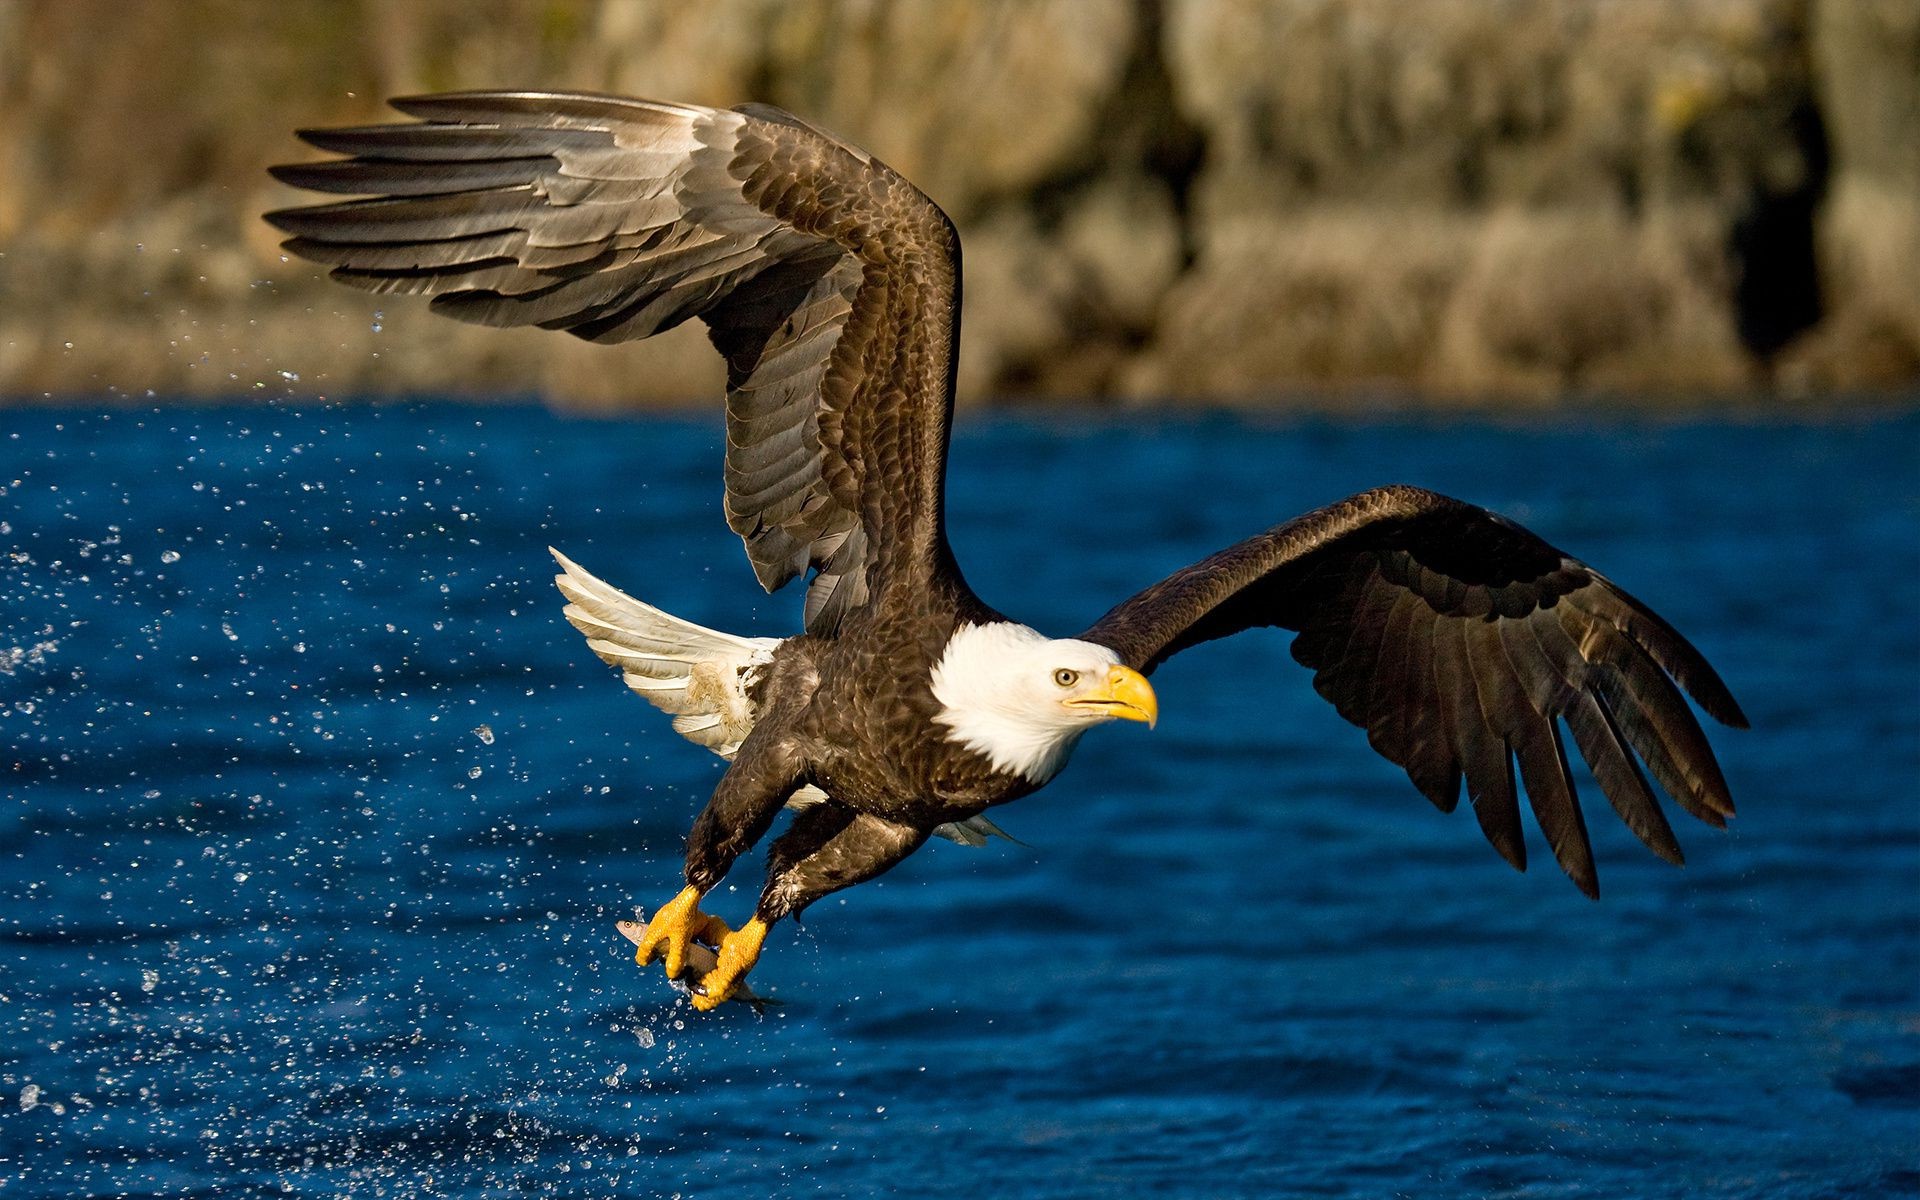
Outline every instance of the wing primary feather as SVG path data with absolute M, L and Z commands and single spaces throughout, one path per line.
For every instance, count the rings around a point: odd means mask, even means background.
M 1684 865 L 1684 853 L 1649 784 L 1629 750 L 1604 700 L 1595 693 L 1583 693 L 1580 703 L 1568 714 L 1567 724 L 1601 788 L 1624 823 L 1656 855 L 1675 866 Z
M 1517 746 L 1515 755 L 1532 809 L 1562 869 L 1589 899 L 1599 899 L 1599 888 L 1588 832 L 1580 809 L 1558 721 L 1548 718 L 1542 727 Z
M 286 233 L 331 242 L 385 243 L 440 240 L 517 231 L 528 209 L 538 201 L 529 185 L 419 196 L 383 197 L 272 211 L 263 218 Z
M 438 124 L 393 124 L 387 125 L 298 130 L 296 136 L 317 149 L 371 159 L 425 162 L 457 162 L 475 159 L 524 156 L 530 153 L 550 154 L 564 150 L 578 151 L 609 145 L 610 137 L 604 130 L 532 129 Z
M 504 158 L 481 158 L 425 163 L 407 160 L 353 159 L 273 166 L 268 172 L 283 184 L 308 190 L 359 195 L 421 196 L 529 184 L 559 164 L 549 155 L 545 153 Z
M 1479 669 L 1471 648 L 1470 626 L 1481 622 L 1480 618 L 1450 618 L 1442 628 L 1455 669 L 1451 674 L 1449 727 L 1456 739 L 1455 751 L 1461 762 L 1475 815 L 1486 838 L 1516 870 L 1525 871 L 1527 859 L 1511 751 L 1505 739 L 1487 719 L 1487 701 L 1483 696 Z
M 1523 656 L 1517 664 L 1510 652 L 1507 633 L 1516 619 L 1477 623 L 1470 632 L 1476 664 L 1490 687 L 1482 690 L 1483 703 L 1491 703 L 1489 717 L 1502 731 L 1514 755 L 1530 806 L 1561 868 L 1589 898 L 1598 899 L 1598 884 L 1590 844 L 1555 716 L 1533 697 L 1536 691 L 1544 698 L 1551 697 L 1552 683 Z
M 524 239 L 524 233 L 510 230 L 466 237 L 401 243 L 356 243 L 298 237 L 289 239 L 282 244 L 289 253 L 327 266 L 360 270 L 399 270 L 484 264 L 495 261 L 510 260 Z
M 1640 647 L 1711 716 L 1724 725 L 1743 729 L 1751 727 L 1748 719 L 1722 679 L 1699 651 L 1660 616 L 1595 571 L 1592 585 L 1572 592 L 1568 598 L 1596 619 L 1606 621 Z
M 1436 677 L 1436 628 L 1442 618 L 1423 604 L 1409 625 L 1407 639 L 1407 689 L 1402 702 L 1402 723 L 1405 757 L 1403 764 L 1416 788 L 1442 812 L 1451 812 L 1458 804 L 1461 777 L 1459 764 L 1452 748 Z
M 1706 798 L 1705 789 L 1679 758 L 1670 740 L 1671 729 L 1647 712 L 1641 698 L 1628 684 L 1624 674 L 1608 665 L 1595 668 L 1591 677 L 1596 696 L 1605 702 L 1617 728 L 1661 788 L 1695 818 L 1715 827 L 1724 827 L 1730 811 L 1724 813 Z M 1675 703 L 1684 703 L 1675 692 L 1672 697 Z
M 1409 662 L 1409 630 L 1417 611 L 1426 607 L 1419 597 L 1409 591 L 1400 591 L 1391 608 L 1380 638 L 1380 648 L 1375 660 L 1367 708 L 1367 725 L 1369 740 L 1375 750 L 1396 764 L 1405 766 L 1407 761 L 1404 733 L 1404 718 L 1407 701 Z
M 1683 862 L 1683 853 L 1646 780 L 1588 682 L 1589 670 L 1557 621 L 1548 614 L 1537 614 L 1525 621 L 1513 623 L 1507 631 L 1510 659 L 1515 653 L 1525 655 L 1554 680 L 1548 706 L 1542 715 L 1563 717 L 1603 794 L 1629 829 L 1658 856 L 1678 866 Z
M 1660 668 L 1621 632 L 1583 612 L 1569 608 L 1560 612 L 1561 627 L 1579 648 L 1582 658 L 1594 667 L 1594 687 L 1607 699 L 1619 726 L 1663 788 L 1699 819 L 1718 826 L 1734 813 L 1730 791 L 1703 732 L 1684 699 Z

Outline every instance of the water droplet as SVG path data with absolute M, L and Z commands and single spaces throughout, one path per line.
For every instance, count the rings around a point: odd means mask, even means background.
M 168 564 L 177 563 L 181 558 L 180 552 L 173 550 L 167 550 L 162 553 L 160 557 L 162 562 Z

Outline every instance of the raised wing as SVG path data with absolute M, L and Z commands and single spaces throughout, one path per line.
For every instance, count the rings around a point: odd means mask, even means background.
M 302 188 L 372 197 L 274 212 L 266 218 L 292 236 L 287 251 L 332 267 L 332 278 L 367 291 L 432 295 L 432 309 L 475 324 L 552 327 L 601 343 L 641 338 L 699 316 L 728 364 L 726 486 L 728 520 L 769 592 L 814 567 L 805 613 L 809 631 L 828 634 L 888 580 L 917 591 L 952 562 L 944 538 L 942 493 L 958 316 L 958 238 L 932 201 L 874 158 L 778 110 L 755 105 L 729 111 L 581 94 L 484 91 L 393 100 L 419 123 L 302 132 L 307 142 L 349 158 L 273 169 L 279 179 Z
M 1130 665 L 1147 672 L 1181 649 L 1252 627 L 1279 626 L 1298 631 L 1292 655 L 1314 671 L 1314 686 L 1441 810 L 1454 809 L 1463 778 L 1487 840 L 1518 870 L 1526 867 L 1514 767 L 1558 862 L 1584 893 L 1597 898 L 1597 876 L 1568 764 L 1562 722 L 1619 816 L 1657 855 L 1678 864 L 1682 854 L 1640 765 L 1693 816 L 1719 827 L 1734 810 L 1727 784 L 1705 736 L 1674 683 L 1723 724 L 1745 728 L 1746 718 L 1720 678 L 1698 652 L 1670 626 L 1603 576 L 1510 521 L 1474 506 L 1413 487 L 1388 487 L 1362 493 L 1248 539 L 1170 577 L 1115 607 L 1082 637 L 1115 648 Z

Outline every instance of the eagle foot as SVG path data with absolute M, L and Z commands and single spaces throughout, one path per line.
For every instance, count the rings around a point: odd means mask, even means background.
M 741 985 L 745 976 L 757 963 L 769 926 L 756 915 L 739 930 L 726 934 L 718 946 L 718 959 L 715 967 L 700 980 L 691 998 L 692 1005 L 699 1011 L 710 1011 L 728 1000 Z
M 635 959 L 636 965 L 647 966 L 659 953 L 664 955 L 666 975 L 676 980 L 685 972 L 688 944 L 694 940 L 718 949 L 734 932 L 717 916 L 700 912 L 697 905 L 703 893 L 690 885 L 656 912 L 637 941 Z

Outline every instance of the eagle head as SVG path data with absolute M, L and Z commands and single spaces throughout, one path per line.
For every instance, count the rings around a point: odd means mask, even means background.
M 1080 736 L 1095 725 L 1116 718 L 1154 723 L 1158 716 L 1157 698 L 1144 676 L 1122 663 L 1110 647 L 1073 639 L 1050 639 L 1026 626 L 999 621 L 957 629 L 932 671 L 931 688 L 940 709 L 934 719 L 948 728 L 948 738 L 986 756 L 996 769 L 1019 774 L 1036 783 L 1050 779 L 1065 763 Z

